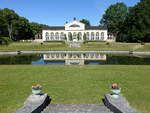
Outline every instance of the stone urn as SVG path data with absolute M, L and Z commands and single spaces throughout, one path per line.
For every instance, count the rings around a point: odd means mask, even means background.
M 121 91 L 121 89 L 111 89 L 112 94 L 111 92 L 113 98 L 118 98 Z
M 38 95 L 42 93 L 42 90 L 40 89 L 32 89 L 32 94 Z
M 32 86 L 32 94 L 36 95 L 40 95 L 42 92 L 42 86 L 38 84 L 34 86 Z
M 121 87 L 120 89 L 118 84 L 112 84 L 111 89 L 111 94 L 113 98 L 118 98 L 120 93 L 121 93 Z

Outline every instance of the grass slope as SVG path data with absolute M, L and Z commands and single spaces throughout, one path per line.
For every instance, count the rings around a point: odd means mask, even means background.
M 22 65 L 18 65 L 10 66 L 6 65 L 4 66 L 0 66 L 0 90 L 0 113 L 9 113 L 14 111 L 23 105 L 24 100 L 26 99 L 31 92 L 31 86 L 38 83 L 42 84 L 44 87 L 44 92 L 49 94 L 52 99 L 53 104 L 102 104 L 101 98 L 102 100 L 104 93 L 109 93 L 109 88 L 112 83 L 120 83 L 122 88 L 122 92 L 127 99 L 128 99 L 132 106 L 136 108 L 144 113 L 149 113 L 150 109 L 150 70 L 150 66 L 133 66 L 121 65 L 113 66 L 109 65 L 101 66 L 44 66 Z
M 81 48 L 69 48 L 67 44 L 61 43 L 60 42 L 58 43 L 54 42 L 56 43 L 45 43 L 42 45 L 39 43 L 23 43 L 19 42 L 17 43 L 13 43 L 7 46 L 0 46 L 0 51 L 10 51 L 27 50 L 119 50 L 134 51 L 132 50 L 141 51 L 150 51 L 150 44 L 146 43 L 148 44 L 144 45 L 141 47 L 141 44 L 137 43 L 113 43 L 97 42 L 90 42 L 86 44 L 81 44 Z

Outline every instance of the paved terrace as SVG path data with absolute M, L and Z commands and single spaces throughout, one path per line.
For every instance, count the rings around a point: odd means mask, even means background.
M 51 104 L 41 113 L 114 113 L 110 111 L 106 106 L 98 104 Z

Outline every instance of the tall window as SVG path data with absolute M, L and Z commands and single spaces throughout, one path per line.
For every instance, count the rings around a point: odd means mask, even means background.
M 72 33 L 70 32 L 69 31 L 68 36 L 69 40 L 72 41 Z
M 49 33 L 47 31 L 45 35 L 46 40 L 49 40 Z
M 94 32 L 92 32 L 91 35 L 91 40 L 94 40 Z
M 101 39 L 104 40 L 104 32 L 101 32 Z
M 53 39 L 54 41 L 54 33 L 52 32 L 50 37 L 52 41 Z
M 76 39 L 77 37 L 77 35 L 75 31 L 73 34 L 73 39 Z
M 61 40 L 64 40 L 64 34 L 65 33 L 61 32 L 60 37 Z
M 55 34 L 55 39 L 58 40 L 59 40 L 59 33 L 57 31 Z
M 99 40 L 99 32 L 97 32 L 96 35 L 96 40 Z
M 80 41 L 82 38 L 82 33 L 80 32 L 78 33 L 79 39 Z
M 87 32 L 86 35 L 87 40 L 89 40 L 89 32 Z

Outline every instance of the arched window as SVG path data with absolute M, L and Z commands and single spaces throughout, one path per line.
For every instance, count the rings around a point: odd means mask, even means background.
M 69 31 L 68 36 L 69 40 L 72 41 L 72 33 L 70 32 Z
M 79 25 L 75 24 L 72 25 L 68 27 L 81 27 Z
M 96 35 L 96 40 L 99 40 L 99 32 L 97 32 Z
M 55 34 L 55 39 L 58 40 L 59 40 L 59 33 L 57 31 Z
M 45 35 L 46 40 L 49 40 L 49 33 L 47 31 Z
M 60 40 L 64 40 L 64 33 L 62 31 L 60 35 Z
M 78 37 L 80 41 L 82 38 L 82 33 L 80 31 L 78 34 L 79 37 Z
M 50 36 L 51 40 L 54 40 L 54 33 L 52 32 Z
M 91 32 L 91 40 L 94 40 L 94 32 Z
M 104 32 L 101 32 L 101 39 L 104 40 Z
M 70 31 L 68 34 L 68 36 L 69 38 L 72 34 Z
M 77 37 L 77 35 L 75 31 L 73 34 L 73 39 L 76 39 Z
M 89 32 L 87 32 L 86 35 L 87 40 L 89 40 Z

